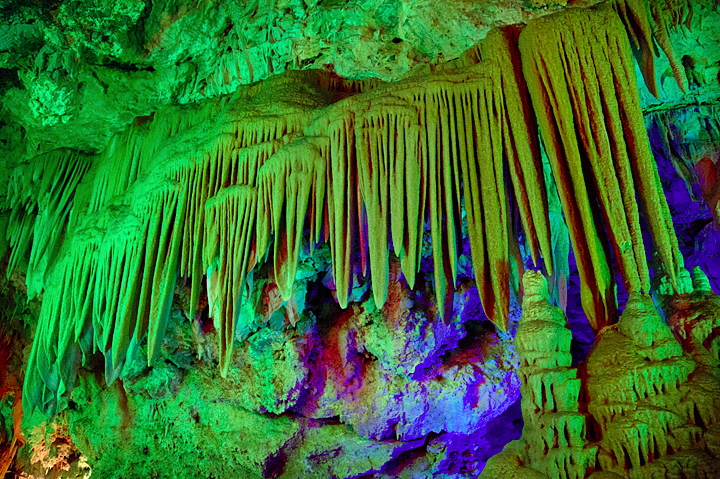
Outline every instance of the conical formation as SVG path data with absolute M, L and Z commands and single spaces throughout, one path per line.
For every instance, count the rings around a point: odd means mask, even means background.
M 306 116 L 305 108 L 289 108 L 282 117 L 266 114 L 272 108 L 268 99 L 258 94 L 260 106 L 237 95 L 234 105 L 248 111 L 242 122 L 230 121 L 226 100 L 197 106 L 184 113 L 169 109 L 157 114 L 153 121 L 134 126 L 124 136 L 130 149 L 113 143 L 100 155 L 77 188 L 60 257 L 49 273 L 37 335 L 28 366 L 25 387 L 25 404 L 29 411 L 38 406 L 51 413 L 63 407 L 63 395 L 72 385 L 76 362 L 97 351 L 104 355 L 108 383 L 118 377 L 127 358 L 132 358 L 147 335 L 148 364 L 152 364 L 160 352 L 178 274 L 191 276 L 194 309 L 207 265 L 218 264 L 214 256 L 224 256 L 224 266 L 233 269 L 211 286 L 214 299 L 221 289 L 225 308 L 215 305 L 216 320 L 221 327 L 221 367 L 226 371 L 231 349 L 235 312 L 230 302 L 242 293 L 242 264 L 249 270 L 255 254 L 256 215 L 246 203 L 251 195 L 221 194 L 207 202 L 226 187 L 239 184 L 255 189 L 262 164 L 283 145 L 276 138 L 292 133 Z M 203 118 L 215 116 L 220 132 L 197 127 Z M 218 228 L 208 239 L 209 248 L 204 248 L 207 209 L 210 223 Z M 225 221 L 230 217 L 248 220 L 249 230 Z
M 667 57 L 674 77 L 681 92 L 686 93 L 688 89 L 688 80 L 682 62 L 677 55 L 670 39 L 670 29 L 684 28 L 692 32 L 692 24 L 696 8 L 716 9 L 720 4 L 719 0 L 657 0 L 653 1 L 639 0 L 613 0 L 612 4 L 624 25 L 647 88 L 654 97 L 660 97 L 655 74 L 655 57 L 659 56 L 658 45 Z
M 481 477 L 551 477 L 584 478 L 587 470 L 594 467 L 598 447 L 587 444 L 586 435 L 588 422 L 587 413 L 580 410 L 580 396 L 582 385 L 577 369 L 571 368 L 572 358 L 570 353 L 571 333 L 563 311 L 548 301 L 547 281 L 539 272 L 527 271 L 523 278 L 525 295 L 523 301 L 523 312 L 515 337 L 515 344 L 521 363 L 518 373 L 521 382 L 522 408 L 524 423 L 522 438 L 507 445 L 503 453 L 490 460 Z
M 532 21 L 520 35 L 520 44 L 524 70 L 568 224 L 581 279 L 583 307 L 595 332 L 614 321 L 616 302 L 609 262 L 610 244 L 621 269 L 627 291 L 649 291 L 647 262 L 639 222 L 636 193 L 645 208 L 650 229 L 667 274 L 674 285 L 683 262 L 645 130 L 630 48 L 622 23 L 610 6 L 588 9 L 572 9 Z
M 597 424 L 599 439 L 598 468 L 633 478 L 656 477 L 686 477 L 712 478 L 720 475 L 720 465 L 717 460 L 720 449 L 720 380 L 718 376 L 717 359 L 708 349 L 688 343 L 685 353 L 668 326 L 661 321 L 650 296 L 633 293 L 618 324 L 604 329 L 587 361 L 589 410 Z M 696 315 L 703 310 L 702 302 L 709 299 L 706 290 L 680 296 L 678 301 L 692 301 L 696 326 L 715 319 Z M 702 285 L 702 273 L 696 272 L 696 283 Z M 674 330 L 681 335 L 687 334 L 684 328 Z M 682 326 L 676 318 L 669 323 Z M 688 315 L 681 311 L 679 317 Z
M 717 366 L 720 362 L 720 335 L 716 333 L 720 327 L 720 296 L 714 294 L 708 278 L 699 267 L 694 267 L 692 277 L 693 289 L 692 294 L 666 298 L 667 323 L 680 338 L 684 350 L 692 352 L 693 356 L 698 363 Z
M 255 259 L 255 226 L 258 197 L 257 190 L 249 186 L 232 186 L 222 190 L 206 202 L 206 213 L 204 250 L 210 316 L 215 318 L 220 342 L 220 371 L 224 378 L 227 374 L 233 347 L 235 329 L 236 307 L 242 303 L 246 283 L 245 278 L 252 269 Z

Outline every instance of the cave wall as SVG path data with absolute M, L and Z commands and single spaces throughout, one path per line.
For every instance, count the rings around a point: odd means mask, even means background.
M 219 131 L 240 136 L 236 122 L 245 115 L 281 117 L 286 132 L 298 132 L 309 112 L 335 106 L 341 116 L 354 97 L 378 102 L 377 88 L 387 97 L 404 85 L 428 85 L 427 77 L 463 84 L 452 72 L 482 60 L 472 47 L 495 25 L 523 21 L 558 12 L 561 4 L 452 6 L 444 10 L 428 5 L 366 5 L 360 37 L 349 25 L 362 22 L 334 2 L 242 12 L 191 5 L 116 7 L 87 6 L 87 19 L 80 18 L 77 1 L 44 11 L 29 5 L 9 15 L 3 103 L 4 176 L 10 186 L 0 218 L 12 247 L 4 259 L 8 280 L 3 284 L 7 338 L 3 383 L 4 465 L 35 476 L 96 473 L 99 477 L 227 477 L 445 477 L 476 477 L 491 457 L 527 429 L 520 442 L 533 439 L 528 413 L 518 400 L 529 400 L 513 339 L 523 308 L 519 279 L 525 269 L 543 268 L 517 207 L 509 204 L 516 225 L 508 232 L 526 231 L 507 261 L 514 261 L 515 286 L 507 285 L 506 324 L 482 309 L 489 295 L 478 289 L 468 219 L 460 213 L 454 284 L 439 301 L 437 243 L 431 227 L 420 229 L 415 279 L 400 254 L 388 252 L 386 286 L 379 288 L 372 257 L 366 272 L 358 247 L 347 281 L 347 309 L 337 294 L 337 254 L 326 244 L 308 247 L 323 228 L 301 232 L 294 281 L 279 281 L 276 250 L 251 273 L 252 289 L 236 290 L 216 278 L 187 274 L 165 292 L 165 332 L 116 353 L 108 347 L 113 328 L 83 336 L 60 381 L 31 389 L 61 414 L 51 419 L 31 407 L 18 429 L 21 384 L 42 305 L 51 302 L 45 291 L 54 262 L 79 219 L 70 205 L 110 206 L 92 224 L 131 239 L 138 225 L 122 216 L 129 202 L 120 196 L 148 164 L 170 162 L 177 156 L 223 148 L 212 136 Z M 639 104 L 685 267 L 701 266 L 711 287 L 718 281 L 715 182 L 718 124 L 718 15 L 708 6 L 696 4 L 689 30 L 679 24 L 668 32 L 677 58 L 660 55 L 652 68 L 658 79 L 657 98 L 647 88 L 647 70 L 637 65 Z M 561 200 L 549 185 L 546 193 L 553 253 L 540 255 L 555 266 L 549 299 L 565 310 L 573 334 L 564 367 L 583 373 L 583 361 L 600 327 L 591 327 L 579 287 L 583 259 L 570 244 Z M 688 277 L 680 277 L 680 287 L 663 276 L 663 258 L 652 254 L 650 217 L 639 217 L 655 299 L 668 319 L 673 317 L 669 297 L 685 292 L 682 308 L 698 311 Z M 714 458 L 712 410 L 701 414 L 701 438 L 673 451 L 702 450 Z M 621 463 L 608 439 L 601 443 L 600 469 L 622 474 L 641 459 Z M 610 254 L 608 275 L 616 285 L 619 311 L 628 303 L 627 283 L 616 257 Z M 23 214 L 34 221 L 25 252 L 12 232 Z M 251 45 L 263 35 L 249 33 L 269 15 L 279 18 L 261 46 Z M 150 196 L 167 186 L 148 182 L 124 198 Z M 515 442 L 493 461 L 504 459 L 526 460 Z M 77 303 L 82 296 L 55 289 L 60 319 L 69 293 Z M 236 214 L 221 205 L 216 212 L 218 224 L 233 222 Z M 549 471 L 540 457 L 517 475 Z M 220 327 L 217 313 L 227 306 L 234 329 Z M 706 394 L 713 395 L 717 365 L 709 364 Z M 712 325 L 701 343 L 717 357 Z M 291 135 L 254 158 L 271 155 L 285 143 L 297 147 Z M 293 73 L 298 66 L 335 70 L 318 75 Z M 551 160 L 538 170 L 550 186 L 553 182 Z M 322 122 L 304 132 L 310 137 L 325 134 Z M 681 466 L 689 470 L 698 464 L 688 451 Z M 262 126 L 246 132 L 247 138 L 268 136 Z M 241 86 L 288 70 L 292 71 L 253 86 Z M 118 27 L 118 18 L 137 20 L 135 27 Z M 684 357 L 702 350 L 683 342 Z M 31 44 L 36 63 L 22 64 Z M 100 194 L 87 184 L 112 185 Z M 116 173 L 120 162 L 139 168 Z M 676 79 L 678 59 L 687 85 Z M 81 255 L 68 259 L 69 268 L 83 262 Z M 667 320 L 679 338 L 680 322 Z M 285 156 L 304 155 L 303 145 Z M 42 388 L 55 389 L 49 401 Z M 441 62 L 469 51 L 455 62 Z

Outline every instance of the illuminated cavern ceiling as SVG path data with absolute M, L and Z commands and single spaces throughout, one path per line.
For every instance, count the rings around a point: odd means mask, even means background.
M 445 477 L 544 477 L 670 477 L 679 474 L 715 477 L 720 451 L 717 284 L 720 119 L 720 16 L 716 2 L 617 0 L 605 2 L 335 2 L 117 2 L 1 3 L 0 42 L 3 156 L 0 160 L 0 245 L 5 273 L 0 391 L 5 432 L 0 466 L 20 474 L 96 474 L 111 477 Z

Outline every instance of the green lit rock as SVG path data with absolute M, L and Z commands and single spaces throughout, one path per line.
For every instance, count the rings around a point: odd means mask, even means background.
M 422 444 L 422 440 L 405 442 L 384 441 L 380 442 L 359 436 L 349 426 L 317 423 L 311 424 L 303 432 L 301 444 L 287 457 L 287 466 L 280 478 L 312 477 L 316 478 L 355 477 L 381 472 L 389 462 L 397 459 L 404 452 L 414 449 Z
M 459 162 L 501 144 L 508 148 L 497 157 L 506 162 L 526 145 L 508 136 L 519 124 L 502 120 L 518 112 L 503 103 L 509 77 L 525 78 L 519 59 L 500 76 L 485 75 L 480 57 L 489 53 L 476 45 L 494 26 L 514 24 L 597 1 L 532 0 L 457 2 L 382 0 L 287 0 L 233 4 L 198 1 L 79 0 L 0 3 L 0 335 L 0 471 L 23 477 L 163 477 L 454 478 L 487 477 L 716 477 L 720 455 L 719 300 L 711 291 L 716 277 L 679 270 L 676 288 L 652 258 L 660 317 L 649 294 L 631 294 L 622 318 L 610 317 L 585 363 L 564 313 L 581 319 L 568 237 L 582 229 L 560 205 L 557 193 L 570 181 L 565 173 L 544 168 L 549 198 L 533 198 L 535 205 L 549 202 L 554 275 L 528 274 L 522 319 L 516 333 L 499 333 L 483 314 L 473 276 L 484 274 L 521 296 L 518 279 L 523 269 L 543 270 L 543 263 L 530 264 L 529 231 L 522 231 L 517 202 L 528 199 L 504 177 L 507 198 L 482 191 L 497 206 L 508 205 L 507 226 L 488 207 L 477 228 L 493 223 L 513 233 L 511 277 L 504 276 L 505 260 L 473 273 L 473 260 L 488 252 L 467 246 L 468 204 L 459 192 L 469 181 Z M 717 100 L 720 94 L 719 15 L 710 1 L 695 2 L 693 18 L 677 0 L 663 3 L 679 65 L 660 55 L 653 67 L 659 86 L 659 99 L 638 79 L 642 107 L 656 157 L 665 155 L 682 178 L 669 187 L 667 172 L 617 175 L 624 189 L 637 177 L 651 178 L 658 194 L 688 193 L 697 203 L 680 244 L 684 254 L 695 245 L 691 265 L 716 263 L 696 231 L 707 218 L 703 199 L 717 218 Z M 255 270 L 246 276 L 234 270 L 227 275 L 242 286 L 233 317 L 217 318 L 218 297 L 207 298 L 208 278 L 223 266 L 216 256 L 197 267 L 205 240 L 201 217 L 210 199 L 242 178 L 247 191 L 254 191 L 262 164 L 279 150 L 299 169 L 291 188 L 307 187 L 309 159 L 336 162 L 312 180 L 326 183 L 309 202 L 307 220 L 291 192 L 283 203 L 269 200 L 282 174 L 262 192 L 278 218 L 298 209 L 295 221 L 302 244 L 293 285 L 281 294 L 272 265 L 288 253 L 279 245 L 293 221 L 279 222 L 266 229 L 264 248 L 247 248 Z M 423 218 L 393 218 L 394 225 L 441 239 L 424 242 L 417 258 L 393 230 L 388 293 L 381 308 L 366 265 L 368 226 L 379 221 L 358 198 L 363 189 L 354 160 L 366 152 L 356 147 L 377 121 L 403 119 L 366 146 L 391 163 L 403 147 L 425 169 L 420 176 L 408 160 L 397 177 L 418 180 L 400 195 L 403 205 L 430 180 L 441 190 L 414 206 L 435 208 L 432 233 Z M 26 377 L 26 402 L 61 412 L 52 419 L 30 409 L 20 421 L 19 397 L 32 335 L 43 351 Z M 132 294 L 148 299 L 152 341 L 131 339 L 123 328 L 135 321 L 142 301 Z M 141 263 L 158 287 L 154 295 L 116 280 Z M 498 84 L 480 118 L 462 118 L 462 101 L 479 101 L 480 86 Z M 460 273 L 448 281 L 447 315 L 435 296 L 445 261 Z M 602 235 L 615 216 L 594 213 L 585 226 Z M 602 105 L 580 100 L 574 118 L 582 118 L 592 109 L 613 108 L 611 94 Z M 231 323 L 232 354 L 221 356 L 218 336 Z M 174 224 L 145 243 L 131 241 L 158 223 Z M 350 285 L 333 269 L 332 262 L 346 252 Z M 397 264 L 410 260 L 416 282 L 409 288 Z M 495 132 L 460 128 L 494 121 L 502 126 Z M 574 125 L 571 115 L 556 115 L 552 127 Z M 491 238 L 483 249 L 506 248 L 508 241 Z M 179 230 L 186 236 L 179 253 L 171 247 Z M 519 127 L 536 137 L 535 117 Z M 270 179 L 280 162 L 270 161 L 262 176 Z M 445 76 L 432 74 L 450 65 L 464 67 Z M 217 370 L 222 357 L 229 360 L 227 378 Z M 334 219 L 329 199 L 346 207 Z M 612 4 L 646 7 L 661 4 L 630 1 Z M 543 101 L 518 105 L 541 113 Z M 475 151 L 462 149 L 487 132 Z M 40 304 L 51 310 L 37 326 Z M 372 238 L 371 255 L 387 242 Z M 688 83 L 688 94 L 681 93 L 677 75 Z M 348 308 L 337 293 L 348 286 Z M 380 94 L 360 94 L 387 82 Z M 561 47 L 569 57 L 578 39 Z M 601 182 L 586 185 L 592 199 Z M 121 301 L 123 314 L 107 314 Z M 53 288 L 63 279 L 73 288 Z M 625 115 L 613 127 L 628 126 Z M 378 171 L 363 171 L 365 182 Z
M 76 409 L 70 416 L 71 433 L 93 465 L 93 472 L 108 477 L 132 477 L 147 476 L 170 477 L 225 476 L 229 474 L 242 474 L 248 477 L 264 477 L 274 466 L 274 460 L 284 446 L 297 435 L 299 426 L 288 418 L 273 419 L 256 414 L 223 399 L 220 390 L 206 390 L 209 384 L 193 372 L 186 377 L 176 394 L 166 394 L 145 399 L 143 395 L 127 395 L 120 381 L 113 389 L 99 389 L 92 376 L 75 391 Z M 162 384 L 166 378 L 154 377 Z M 97 422 L 98 417 L 104 418 L 102 422 Z
M 313 348 L 318 342 L 317 331 L 311 321 L 305 320 L 298 324 L 299 328 L 275 330 L 265 328 L 250 336 L 233 357 L 233 366 L 228 375 L 229 386 L 233 391 L 232 397 L 236 397 L 245 408 L 259 412 L 268 412 L 279 414 L 289 409 L 297 403 L 307 384 L 311 365 L 310 356 Z

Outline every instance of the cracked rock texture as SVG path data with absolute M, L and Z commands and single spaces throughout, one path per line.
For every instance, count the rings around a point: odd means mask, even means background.
M 163 344 L 162 359 L 149 369 L 144 346 L 113 384 L 107 386 L 102 375 L 102 356 L 96 356 L 81 371 L 67 408 L 52 425 L 37 414 L 22 423 L 37 446 L 41 440 L 38 431 L 48 431 L 41 463 L 21 454 L 18 465 L 25 463 L 28 471 L 56 472 L 63 478 L 71 471 L 86 474 L 91 463 L 93 477 L 229 477 L 260 478 L 432 477 L 450 471 L 470 477 L 502 446 L 506 436 L 519 435 L 518 418 L 519 381 L 515 373 L 518 363 L 510 334 L 498 333 L 492 323 L 462 313 L 478 306 L 469 287 L 458 289 L 456 303 L 463 306 L 454 318 L 443 321 L 434 315 L 434 292 L 429 289 L 412 292 L 400 276 L 397 260 L 392 262 L 391 298 L 380 311 L 375 307 L 370 290 L 344 312 L 330 300 L 332 292 L 322 285 L 322 270 L 328 266 L 326 248 L 301 256 L 301 264 L 316 266 L 297 286 L 306 293 L 307 308 L 291 324 L 292 307 L 281 300 L 269 314 L 266 308 L 276 288 L 261 269 L 256 272 L 255 307 L 245 307 L 247 327 L 237 331 L 233 358 L 227 378 L 221 378 L 217 369 L 218 351 L 216 332 L 204 313 L 189 321 L 182 312 L 187 293 L 182 284 L 176 288 L 171 322 Z M 64 449 L 51 446 L 63 430 L 68 439 Z
M 82 369 L 68 408 L 55 420 L 26 415 L 21 431 L 18 424 L 19 383 L 38 316 L 39 300 L 26 301 L 26 278 L 16 272 L 5 282 L 6 256 L 0 274 L 0 331 L 0 465 L 14 447 L 18 458 L 12 468 L 33 477 L 88 477 L 91 463 L 93 477 L 396 478 L 477 477 L 487 461 L 511 439 L 518 439 L 522 428 L 519 365 L 512 339 L 521 311 L 515 303 L 508 334 L 497 332 L 484 315 L 464 257 L 452 314 L 444 320 L 436 317 L 428 249 L 414 292 L 409 290 L 393 258 L 387 304 L 378 310 L 366 279 L 356 271 L 349 309 L 342 311 L 335 303 L 327 248 L 301 255 L 292 302 L 283 302 L 268 270 L 255 271 L 253 297 L 241 310 L 228 378 L 218 375 L 218 338 L 205 309 L 195 318 L 186 318 L 189 290 L 180 284 L 175 292 L 172 321 L 163 344 L 162 359 L 148 369 L 144 349 L 109 387 L 102 376 L 102 355 Z M 323 68 L 346 78 L 392 81 L 458 56 L 495 26 L 527 21 L 565 7 L 565 0 L 497 0 L 440 2 L 432 0 L 287 0 L 226 3 L 182 0 L 71 0 L 59 2 L 0 1 L 0 139 L 7 168 L 0 168 L 0 184 L 14 165 L 41 152 L 66 147 L 96 154 L 131 123 L 141 124 L 165 105 L 189 105 L 236 91 L 240 87 L 291 69 Z M 688 269 L 699 265 L 708 277 L 693 272 L 695 292 L 679 299 L 657 298 L 678 344 L 647 307 L 653 330 L 628 320 L 605 334 L 587 364 L 588 371 L 603 355 L 601 349 L 614 341 L 633 350 L 622 364 L 607 356 L 625 380 L 616 392 L 624 395 L 634 414 L 625 423 L 610 410 L 599 456 L 607 470 L 592 478 L 626 477 L 620 468 L 658 458 L 651 467 L 644 463 L 635 476 L 714 470 L 709 455 L 720 456 L 719 403 L 698 401 L 698 390 L 717 398 L 718 331 L 720 279 L 720 256 L 718 159 L 720 128 L 717 99 L 720 88 L 720 15 L 697 11 L 692 33 L 678 29 L 670 32 L 690 85 L 689 95 L 681 96 L 663 56 L 656 61 L 660 100 L 652 98 L 640 79 L 639 86 L 654 153 Z M 568 272 L 567 315 L 573 335 L 563 347 L 566 375 L 585 358 L 594 340 L 580 306 L 577 269 L 571 254 Z M 666 364 L 679 370 L 680 386 L 667 385 L 670 392 L 644 386 L 641 363 Z M 662 445 L 652 435 L 657 407 L 670 404 L 670 438 Z M 590 395 L 599 418 L 608 407 L 597 388 Z M 673 447 L 672 463 L 655 454 L 653 446 Z M 0 232 L 6 228 L 5 198 L 0 198 Z M 518 458 L 512 443 L 497 458 Z M 621 310 L 631 301 L 626 293 L 618 291 Z M 545 477 L 525 469 L 522 477 Z M 0 253 L 6 250 L 4 234 L 0 234 Z M 705 450 L 700 460 L 688 452 Z M 608 373 L 592 370 L 595 380 Z

